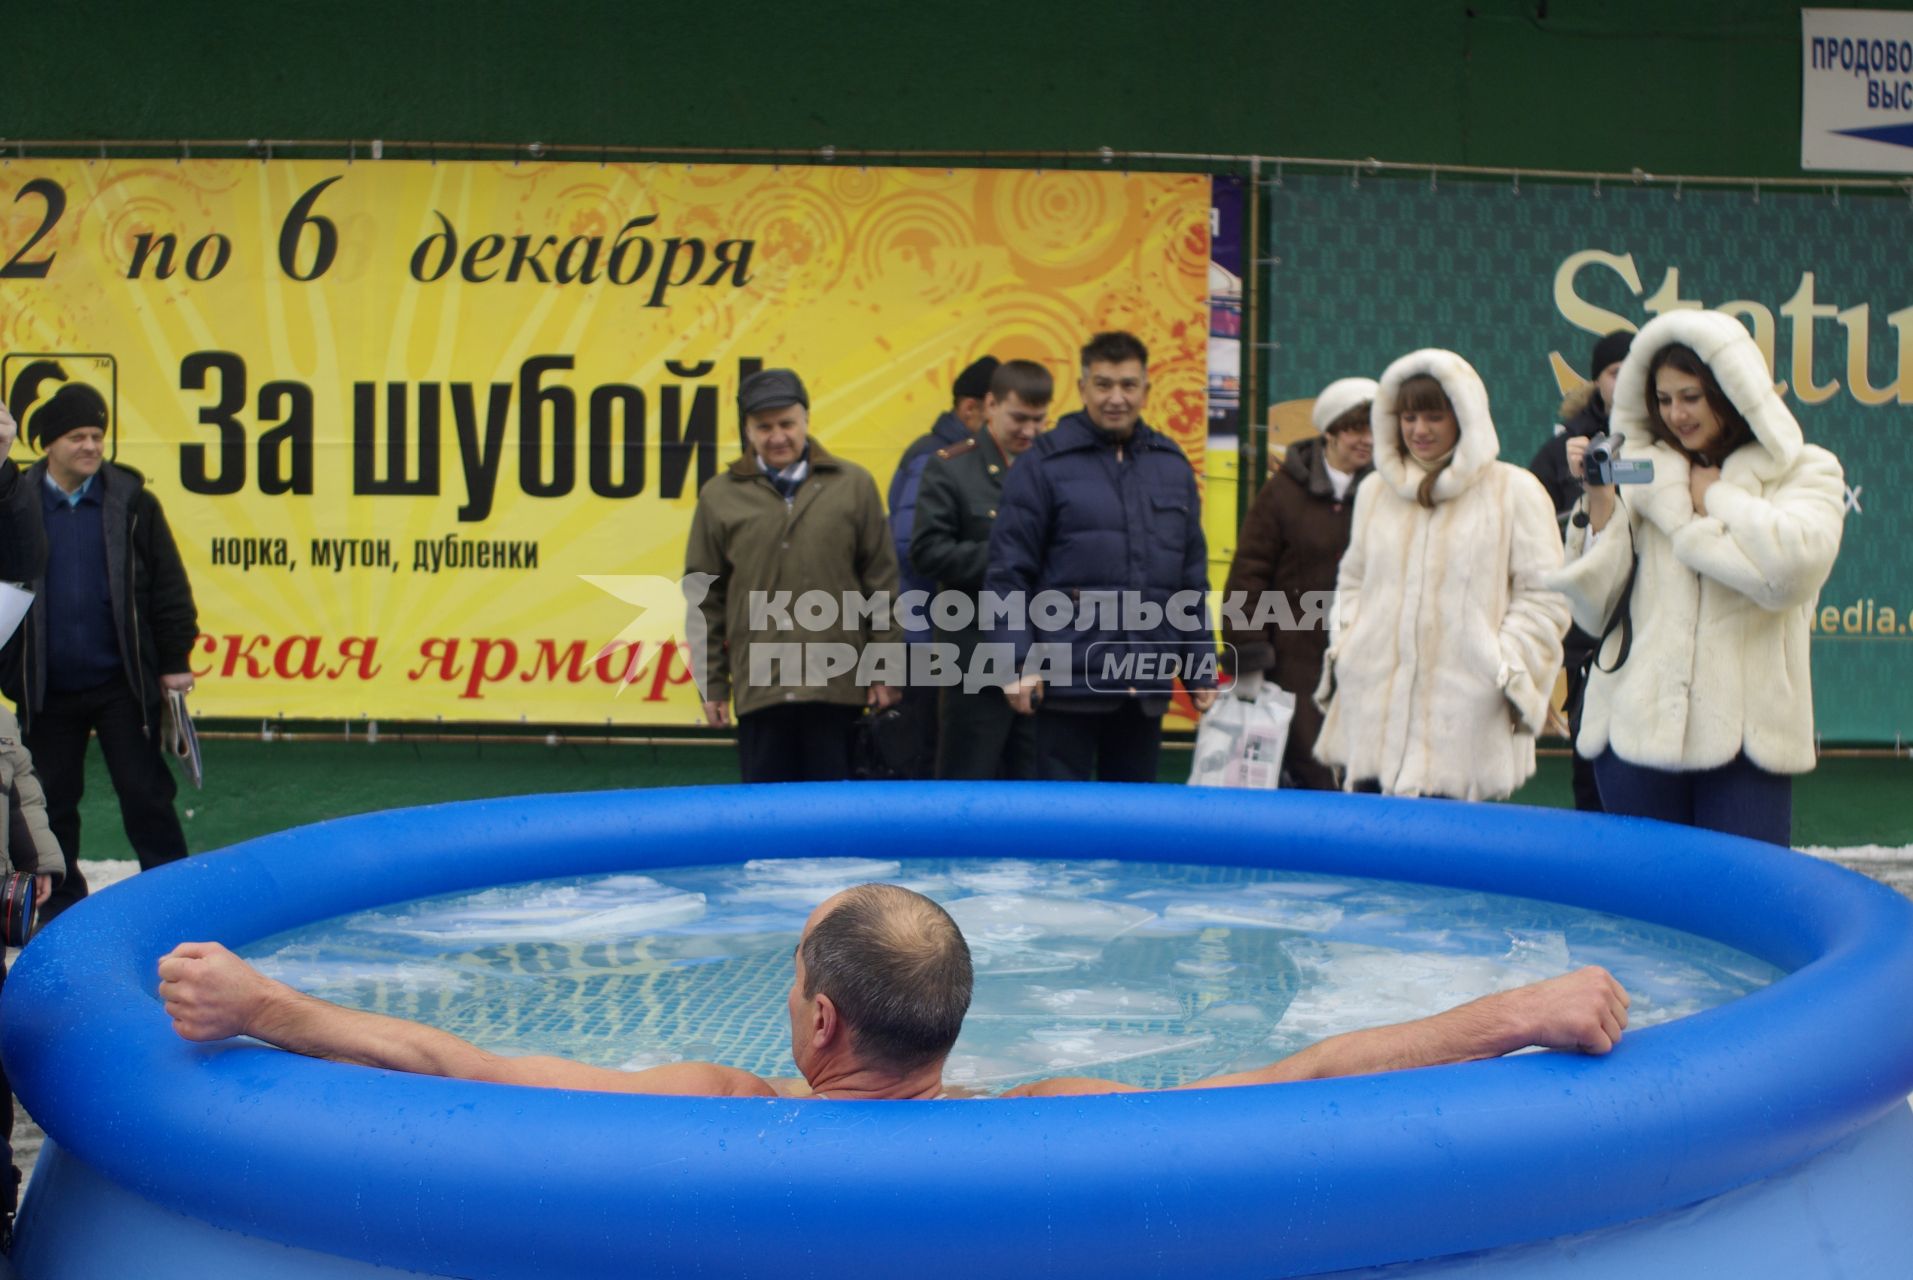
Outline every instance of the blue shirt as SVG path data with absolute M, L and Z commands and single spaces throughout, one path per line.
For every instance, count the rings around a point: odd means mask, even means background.
M 46 609 L 48 650 L 46 659 L 48 686 L 50 692 L 75 692 L 96 688 L 123 674 L 111 598 L 103 522 L 104 483 L 97 474 L 88 478 L 74 494 L 66 493 L 48 473 L 42 489 L 43 514 L 48 550 L 42 606 Z

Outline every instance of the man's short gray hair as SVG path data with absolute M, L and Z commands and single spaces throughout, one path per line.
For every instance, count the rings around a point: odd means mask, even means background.
M 844 1019 L 858 1053 L 875 1064 L 908 1072 L 947 1056 L 957 1038 L 972 995 L 973 973 L 970 951 L 954 921 L 942 907 L 923 895 L 891 884 L 870 883 L 847 889 L 838 904 L 809 930 L 800 946 L 806 976 L 805 998 L 828 994 Z

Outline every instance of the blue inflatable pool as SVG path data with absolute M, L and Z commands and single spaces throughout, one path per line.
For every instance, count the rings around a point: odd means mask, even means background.
M 147 874 L 81 905 L 32 944 L 5 987 L 3 1049 L 16 1092 L 50 1136 L 23 1210 L 14 1263 L 24 1277 L 601 1277 L 635 1275 L 1307 1276 L 1400 1264 L 1388 1276 L 1903 1275 L 1913 1266 L 1913 1118 L 1905 1099 L 1913 1084 L 1913 904 L 1863 878 L 1785 851 L 1660 824 L 1493 806 L 1167 788 L 907 785 L 657 791 L 490 801 L 375 815 L 291 831 Z M 1607 1058 L 1544 1054 L 1380 1076 L 1262 1088 L 1070 1099 L 889 1104 L 622 1097 L 467 1084 L 323 1063 L 251 1045 L 192 1046 L 175 1038 L 153 995 L 155 959 L 187 937 L 242 945 L 308 921 L 411 898 L 528 879 L 779 856 L 996 854 L 1003 832 L 1050 858 L 1126 858 L 1332 871 L 1550 899 L 1691 931 L 1771 961 L 1789 976 L 1731 1005 L 1634 1034 Z

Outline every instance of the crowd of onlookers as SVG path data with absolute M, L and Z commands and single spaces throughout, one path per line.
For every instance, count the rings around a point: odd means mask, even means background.
M 1221 687 L 1253 700 L 1272 682 L 1296 699 L 1281 775 L 1285 785 L 1472 800 L 1506 797 L 1535 772 L 1535 739 L 1563 714 L 1574 744 L 1577 805 L 1720 828 L 1785 845 L 1791 826 L 1791 778 L 1815 762 L 1807 639 L 1811 607 L 1838 554 L 1845 503 L 1839 462 L 1803 439 L 1749 333 L 1731 316 L 1683 311 L 1595 342 L 1586 382 L 1567 397 L 1554 435 L 1526 469 L 1503 462 L 1483 380 L 1459 354 L 1430 348 L 1324 387 L 1314 401 L 1315 436 L 1290 444 L 1248 509 L 1218 618 L 1188 601 L 1206 590 L 1207 558 L 1194 471 L 1174 442 L 1147 425 L 1148 353 L 1132 334 L 1098 333 L 1079 354 L 1081 408 L 1047 426 L 1056 389 L 1041 364 L 980 358 L 955 379 L 951 408 L 904 451 L 885 504 L 868 472 L 829 453 L 809 432 L 809 394 L 795 371 L 766 369 L 743 383 L 744 452 L 700 494 L 685 565 L 714 584 L 697 605 L 696 677 L 712 722 L 735 723 L 747 782 L 850 777 L 855 739 L 881 731 L 893 777 L 1156 780 L 1163 714 L 1180 688 L 1205 712 Z M 832 610 L 807 626 L 763 605 L 812 592 L 834 600 L 932 598 L 935 609 Z M 939 648 L 962 679 L 925 680 L 926 663 L 815 662 L 811 646 L 861 652 Z M 1229 671 L 1215 670 L 1217 622 Z

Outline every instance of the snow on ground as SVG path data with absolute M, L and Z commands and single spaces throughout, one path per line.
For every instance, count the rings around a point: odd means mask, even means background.
M 1805 854 L 1846 864 L 1854 864 L 1899 861 L 1913 862 L 1913 845 L 1893 846 L 1871 845 L 1837 847 L 1819 846 L 1801 846 L 1797 851 Z

